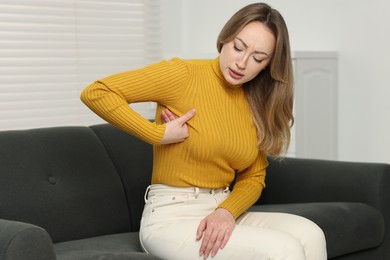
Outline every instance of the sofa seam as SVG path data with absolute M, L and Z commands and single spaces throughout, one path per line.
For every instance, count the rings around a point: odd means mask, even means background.
M 128 198 L 129 196 L 128 192 L 126 188 L 126 181 L 123 177 L 122 171 L 121 171 L 118 163 L 116 162 L 118 161 L 111 148 L 107 141 L 106 143 L 105 140 L 108 140 L 107 139 L 103 131 L 102 131 L 97 128 L 95 128 L 89 127 L 89 128 L 94 134 L 98 139 L 103 146 L 108 155 L 111 160 L 113 165 L 117 172 L 125 195 L 126 205 L 128 212 L 129 231 L 131 231 L 131 230 L 133 226 L 133 222 L 131 218 L 131 214 L 130 203 Z

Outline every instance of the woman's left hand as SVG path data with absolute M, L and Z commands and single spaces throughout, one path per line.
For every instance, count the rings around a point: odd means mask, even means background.
M 199 240 L 203 238 L 200 249 L 199 254 L 206 259 L 211 254 L 212 257 L 216 255 L 219 249 L 223 249 L 227 243 L 234 229 L 235 225 L 235 220 L 231 213 L 225 209 L 219 208 L 212 213 L 203 219 L 198 227 L 196 236 L 196 240 Z

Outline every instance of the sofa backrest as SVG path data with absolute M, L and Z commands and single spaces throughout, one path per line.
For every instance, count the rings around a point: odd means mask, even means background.
M 100 138 L 112 160 L 120 176 L 125 187 L 125 192 L 129 207 L 131 231 L 138 231 L 141 217 L 144 205 L 144 195 L 147 187 L 149 184 L 150 186 L 153 162 L 153 150 L 152 145 L 146 143 L 108 124 L 104 124 L 100 125 L 90 126 Z
M 129 216 L 125 192 L 119 175 L 105 147 L 93 130 L 87 127 L 55 127 L 39 129 L 0 132 L 0 218 L 31 223 L 45 228 L 51 236 L 54 242 L 64 241 L 120 232 L 126 232 L 130 230 Z

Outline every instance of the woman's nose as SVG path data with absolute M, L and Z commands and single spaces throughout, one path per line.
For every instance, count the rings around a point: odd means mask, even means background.
M 236 64 L 237 68 L 242 70 L 246 68 L 247 62 L 247 57 L 244 55 L 242 55 L 236 62 Z

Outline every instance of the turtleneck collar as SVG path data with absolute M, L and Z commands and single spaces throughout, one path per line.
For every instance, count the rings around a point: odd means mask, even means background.
M 220 60 L 219 55 L 217 58 L 211 61 L 212 67 L 214 72 L 220 80 L 222 84 L 222 85 L 226 86 L 230 88 L 239 88 L 243 85 L 241 84 L 237 85 L 233 85 L 227 82 L 224 77 L 221 71 L 220 66 Z

